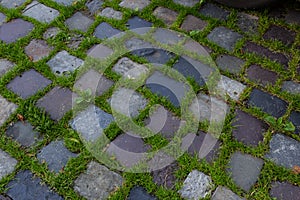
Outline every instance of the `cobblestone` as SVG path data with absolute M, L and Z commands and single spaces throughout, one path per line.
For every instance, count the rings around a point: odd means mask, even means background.
M 300 192 L 300 187 L 298 187 L 287 182 L 273 182 L 272 185 L 271 192 L 270 190 L 270 195 L 272 198 L 276 198 L 280 200 L 288 199 L 291 200 L 296 200 L 299 198 Z
M 94 33 L 94 36 L 100 39 L 110 38 L 112 36 L 120 33 L 121 31 L 115 28 L 114 28 L 109 24 L 105 22 L 103 22 L 97 26 Z
M 284 81 L 282 86 L 282 90 L 285 91 L 289 92 L 293 94 L 300 94 L 300 84 L 296 82 L 292 81 Z
M 1 150 L 0 151 L 0 156 L 1 160 L 0 167 L 0 180 L 9 174 L 13 172 L 17 164 L 17 160 L 12 157 L 7 153 Z
M 264 86 L 268 85 L 275 85 L 276 81 L 277 81 L 278 77 L 277 73 L 274 72 L 263 68 L 257 65 L 251 65 L 246 71 L 247 76 L 250 80 L 260 84 Z
M 194 30 L 198 30 L 200 31 L 204 29 L 207 25 L 207 22 L 196 17 L 192 15 L 188 15 L 183 22 L 181 26 L 181 30 L 182 29 L 189 32 Z
M 286 45 L 290 45 L 293 44 L 296 35 L 295 32 L 291 31 L 279 26 L 271 25 L 268 30 L 267 30 L 263 36 L 264 39 L 271 40 L 275 40 L 273 39 L 281 41 L 282 43 Z
M 35 62 L 40 60 L 48 56 L 53 49 L 53 47 L 50 47 L 47 43 L 46 41 L 42 40 L 37 40 L 33 39 L 25 48 L 25 52 L 29 57 L 31 60 Z
M 0 3 L 0 5 L 4 6 L 3 7 L 11 9 L 12 8 L 16 8 L 20 6 L 26 2 L 26 0 L 1 0 Z
M 217 65 L 221 70 L 231 72 L 229 73 L 238 74 L 242 71 L 242 69 L 245 63 L 245 61 L 239 58 L 233 56 L 227 55 L 221 55 L 217 57 L 216 61 Z
M 195 6 L 198 2 L 198 0 L 172 0 L 177 4 L 179 4 L 187 7 L 191 7 Z
M 0 59 L 0 78 L 7 72 L 11 70 L 14 66 L 14 65 L 15 64 L 10 61 L 6 59 Z
M 76 12 L 73 16 L 66 20 L 66 22 L 65 22 L 67 26 L 70 30 L 79 30 L 85 32 L 87 31 L 89 27 L 93 24 L 94 21 L 81 13 L 82 12 Z
M 294 125 L 296 129 L 295 128 L 295 133 L 299 134 L 300 132 L 300 112 L 292 111 L 290 116 L 289 119 Z
M 160 19 L 169 26 L 175 22 L 178 16 L 178 13 L 174 11 L 167 8 L 162 7 L 158 7 L 154 10 L 153 14 Z
M 113 8 L 108 7 L 104 9 L 103 9 L 99 15 L 103 17 L 104 17 L 112 19 L 121 20 L 123 17 L 123 13 L 119 11 L 114 10 Z
M 144 188 L 139 186 L 135 186 L 135 187 L 131 189 L 129 195 L 128 200 L 142 200 L 140 199 L 147 200 L 155 200 L 156 198 L 152 195 L 151 195 L 148 193 L 147 192 Z
M 214 193 L 211 199 L 212 200 L 226 200 L 224 199 L 229 200 L 245 200 L 243 197 L 243 199 L 234 193 L 230 190 L 225 187 L 219 186 Z
M 10 116 L 17 108 L 18 106 L 13 103 L 12 103 L 8 101 L 0 95 L 0 125 L 1 127 Z
M 204 15 L 205 16 L 215 18 L 221 20 L 227 20 L 228 16 L 229 16 L 230 12 L 220 7 L 215 5 L 216 4 L 206 3 L 200 10 L 200 14 Z
M 119 5 L 123 7 L 124 7 L 134 10 L 141 10 L 143 9 L 150 4 L 150 1 L 148 0 L 123 0 Z

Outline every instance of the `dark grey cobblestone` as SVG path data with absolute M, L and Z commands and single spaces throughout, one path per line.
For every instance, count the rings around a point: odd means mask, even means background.
M 148 193 L 147 192 L 144 188 L 139 186 L 134 186 L 136 187 L 132 188 L 129 194 L 128 200 L 156 200 L 156 197 L 152 195 L 151 195 Z
M 200 14 L 204 15 L 205 16 L 215 18 L 221 20 L 226 20 L 228 17 L 230 13 L 230 12 L 214 4 L 208 3 L 207 2 L 200 10 Z
M 219 186 L 216 190 L 212 196 L 211 200 L 247 200 L 243 198 L 243 199 L 236 194 L 234 193 L 230 190 L 225 187 L 221 186 Z
M 7 72 L 11 70 L 14 66 L 14 65 L 15 64 L 10 61 L 6 59 L 0 59 L 0 78 Z
M 245 61 L 239 58 L 233 56 L 227 55 L 221 55 L 217 57 L 216 62 L 217 65 L 221 70 L 231 72 L 229 73 L 238 74 L 242 71 L 242 69 L 245 63 Z
M 208 24 L 207 22 L 196 17 L 192 15 L 188 15 L 183 22 L 181 26 L 181 30 L 182 29 L 189 32 L 195 30 L 200 30 L 200 31 L 204 29 L 207 25 Z
M 271 25 L 264 35 L 263 36 L 264 39 L 271 40 L 278 40 L 282 42 L 282 43 L 286 45 L 290 45 L 293 44 L 294 40 L 295 40 L 296 34 L 295 32 L 284 28 L 279 26 Z
M 260 84 L 264 86 L 268 85 L 275 85 L 276 81 L 277 81 L 278 77 L 277 73 L 263 68 L 257 65 L 252 65 L 246 70 L 246 74 L 247 76 L 250 80 Z
M 300 132 L 300 112 L 294 111 L 292 111 L 290 116 L 289 119 L 294 125 L 296 129 L 295 128 L 295 133 L 299 134 Z
M 153 15 L 160 19 L 169 26 L 175 22 L 178 16 L 178 13 L 174 11 L 167 8 L 162 7 L 158 7 L 154 10 Z
M 94 21 L 88 17 L 84 15 L 80 12 L 76 12 L 73 16 L 66 20 L 66 22 L 65 22 L 67 26 L 70 30 L 79 30 L 85 32 L 87 31 L 89 27 L 93 24 Z
M 109 24 L 105 22 L 103 22 L 97 26 L 94 33 L 94 36 L 100 39 L 103 39 L 108 38 L 112 36 L 120 33 L 121 31 L 115 28 L 114 28 Z
M 282 86 L 282 90 L 285 91 L 289 92 L 293 94 L 300 94 L 300 84 L 296 82 L 292 81 L 284 81 Z
M 295 200 L 299 199 L 300 191 L 300 187 L 298 187 L 290 183 L 286 182 L 273 182 L 272 185 L 272 187 L 270 191 L 270 196 L 279 200 L 286 200 L 284 199 L 291 200 Z

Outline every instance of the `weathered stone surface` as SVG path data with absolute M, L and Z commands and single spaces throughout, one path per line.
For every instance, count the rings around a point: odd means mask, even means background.
M 153 15 L 160 19 L 169 26 L 175 22 L 178 16 L 178 13 L 174 11 L 167 8 L 162 7 L 158 7 L 154 10 Z
M 114 28 L 109 24 L 105 22 L 103 22 L 97 26 L 94 33 L 94 36 L 100 39 L 103 39 L 112 37 L 114 35 L 121 33 L 121 31 L 115 28 Z
M 174 57 L 174 54 L 165 50 L 161 49 L 149 48 L 140 48 L 142 49 L 133 50 L 131 53 L 134 55 L 145 58 L 149 63 L 156 64 L 163 64 L 167 63 L 170 59 Z
M 26 2 L 26 0 L 1 0 L 0 3 L 1 6 L 11 9 L 12 8 L 16 8 L 20 6 Z
M 141 10 L 143 9 L 150 4 L 150 1 L 148 0 L 124 0 L 119 4 L 121 7 L 125 7 L 133 10 Z
M 83 40 L 84 40 L 84 36 L 81 34 L 71 33 L 70 36 L 66 42 L 68 48 L 75 50 L 78 49 L 78 48 Z
M 24 37 L 30 33 L 28 32 L 31 32 L 34 27 L 34 26 L 32 23 L 25 21 L 21 19 L 15 19 L 7 23 L 2 24 L 0 27 L 0 40 L 1 40 L 7 43 L 11 43 L 15 42 L 20 38 Z
M 151 43 L 147 42 L 144 40 L 134 37 L 132 38 L 128 39 L 130 40 L 125 41 L 125 47 L 129 50 L 134 51 L 132 50 L 137 50 L 150 48 L 154 48 L 154 47 Z M 140 53 L 139 55 L 145 55 Z
M 62 141 L 54 141 L 52 142 L 43 148 L 41 150 L 37 155 L 38 160 L 41 162 L 46 162 L 49 169 L 49 170 L 53 171 L 57 173 L 60 172 L 67 163 L 69 159 L 77 156 L 76 154 L 71 152 L 64 146 L 64 142 Z
M 244 32 L 250 35 L 251 34 L 258 34 L 258 19 L 260 19 L 256 16 L 247 14 L 248 13 L 238 13 L 237 24 L 240 29 Z
M 202 30 L 207 26 L 207 22 L 196 17 L 192 15 L 188 15 L 183 22 L 181 26 L 181 30 L 182 29 L 189 32 L 190 31 L 197 30 L 201 31 Z
M 53 0 L 53 1 L 63 5 L 66 6 L 70 6 L 77 0 Z
M 192 52 L 202 56 L 210 56 L 210 53 L 212 53 L 212 50 L 205 46 L 200 45 L 199 43 L 193 40 L 189 39 L 184 43 L 184 46 L 183 46 L 186 51 Z
M 85 5 L 86 5 L 86 6 L 92 15 L 96 14 L 101 8 L 104 2 L 103 0 L 88 0 Z
M 197 0 L 173 0 L 174 2 L 174 3 L 182 5 L 188 7 L 192 7 L 196 5 L 199 1 Z
M 278 200 L 295 200 L 299 199 L 300 193 L 300 187 L 290 184 L 292 183 L 286 182 L 272 182 L 272 187 L 270 192 L 270 196 L 273 198 L 275 198 Z
M 278 165 L 291 169 L 295 166 L 300 166 L 300 156 L 299 158 L 300 150 L 300 142 L 296 140 L 281 134 L 275 134 L 272 138 L 270 142 L 270 152 L 266 155 L 266 159 L 267 158 L 274 162 Z
M 7 137 L 11 137 L 18 142 L 23 146 L 28 147 L 33 145 L 38 141 L 42 139 L 42 138 L 41 134 L 34 130 L 34 127 L 27 121 L 23 122 L 19 121 L 18 122 L 13 124 L 14 125 L 9 126 L 6 132 Z
M 240 34 L 224 27 L 217 27 L 213 29 L 207 37 L 207 38 L 213 42 L 229 51 L 233 51 L 238 40 L 239 40 L 243 37 Z
M 53 49 L 53 47 L 48 46 L 47 42 L 43 40 L 39 40 L 33 39 L 25 48 L 25 53 L 29 56 L 31 60 L 35 62 L 40 60 L 48 56 Z
M 7 153 L 3 151 L 0 148 L 0 156 L 1 160 L 0 167 L 0 180 L 7 175 L 13 172 L 15 168 L 15 167 L 17 164 L 17 160 L 13 158 Z
M 177 32 L 175 32 L 170 30 L 158 28 L 154 33 L 153 36 L 155 40 L 156 41 L 161 43 L 170 45 L 174 45 L 183 40 L 184 38 L 185 37 Z
M 46 30 L 46 31 L 43 35 L 43 37 L 44 39 L 55 38 L 61 30 L 57 27 L 50 27 L 50 28 Z
M 240 197 L 234 193 L 230 190 L 225 187 L 221 186 L 219 186 L 216 190 L 212 196 L 211 200 L 245 200 L 245 199 Z
M 285 16 L 285 21 L 288 23 L 295 24 L 299 25 L 300 23 L 300 12 L 295 10 L 289 10 L 287 14 Z
M 284 81 L 282 86 L 282 90 L 285 91 L 295 94 L 300 94 L 300 84 L 296 82 L 292 81 Z
M 13 103 L 9 102 L 4 98 L 0 95 L 0 125 L 1 127 L 10 116 L 17 108 L 18 106 Z
M 123 179 L 120 175 L 116 173 L 111 171 L 104 166 L 93 161 L 88 164 L 86 172 L 83 173 L 79 175 L 79 177 L 75 180 L 74 184 L 74 190 L 80 194 L 82 196 L 89 200 L 100 199 L 107 199 L 108 196 L 118 188 L 122 186 L 123 180 Z
M 6 195 L 0 195 L 0 200 L 13 200 L 11 198 Z
M 288 105 L 288 103 L 277 97 L 262 91 L 258 89 L 255 89 L 251 92 L 250 97 L 248 103 L 248 105 L 257 107 L 261 109 L 262 111 L 267 113 L 277 118 L 278 118 L 284 115 L 287 109 Z
M 71 30 L 79 30 L 85 32 L 87 31 L 89 27 L 93 24 L 94 21 L 88 17 L 84 15 L 80 12 L 76 12 L 73 16 L 68 19 L 67 19 L 65 23 L 67 27 Z
M 121 20 L 123 17 L 123 13 L 119 11 L 114 10 L 113 8 L 108 7 L 104 9 L 103 9 L 99 15 L 103 17 L 104 17 L 112 19 Z
M 252 65 L 246 70 L 246 74 L 247 76 L 250 80 L 263 85 L 264 86 L 268 85 L 269 84 L 274 85 L 276 82 L 278 77 L 277 73 L 274 72 L 263 68 L 257 65 Z
M 26 171 L 21 171 L 16 175 L 14 180 L 10 181 L 8 185 L 7 186 L 8 190 L 7 193 L 12 199 L 27 199 L 52 200 L 63 200 L 63 198 L 56 193 L 49 189 L 47 185 L 44 184 L 40 178 L 34 176 L 29 170 L 24 170 Z
M 127 199 L 128 200 L 156 200 L 156 197 L 153 196 L 148 193 L 147 192 L 144 188 L 139 186 L 134 186 L 136 187 L 132 188 Z
M 290 121 L 294 124 L 295 128 L 296 128 L 295 133 L 299 134 L 300 132 L 300 112 L 292 111 L 290 117 L 289 116 L 289 121 Z
M 264 162 L 262 159 L 254 157 L 248 154 L 244 154 L 240 152 L 235 152 L 231 157 L 228 171 L 231 177 L 236 184 L 244 190 L 248 192 L 258 179 Z
M 114 51 L 110 48 L 101 44 L 97 44 L 99 45 L 96 45 L 89 49 L 87 53 L 88 56 L 98 59 L 104 59 L 111 55 L 113 52 Z
M 114 71 L 126 78 L 131 79 L 135 79 L 139 78 L 143 75 L 144 75 L 149 71 L 147 67 L 143 65 L 133 62 L 133 61 L 126 57 L 123 57 L 116 63 L 112 69 Z
M 197 199 L 206 197 L 212 190 L 213 186 L 213 184 L 211 178 L 203 173 L 199 171 L 195 170 L 191 171 L 183 183 L 183 185 L 182 189 L 178 191 L 181 195 L 183 198 L 190 199 Z
M 70 55 L 67 51 L 63 50 L 58 53 L 50 60 L 47 63 L 50 67 L 54 74 L 55 73 L 57 75 L 66 75 L 69 73 L 74 71 L 83 64 L 83 60 L 80 59 L 74 56 Z
M 221 55 L 217 57 L 216 61 L 217 65 L 221 70 L 231 72 L 229 73 L 238 74 L 242 71 L 242 69 L 245 63 L 245 61 L 239 58 L 233 56 L 227 55 Z
M 175 162 L 174 162 L 169 165 L 163 168 L 152 172 L 153 180 L 154 183 L 160 186 L 164 186 L 165 188 L 172 189 L 174 186 L 176 181 L 175 172 L 178 168 L 178 164 Z
M 14 65 L 15 64 L 10 61 L 6 59 L 0 59 L 0 77 L 2 76 L 11 69 L 12 69 Z
M 263 36 L 264 39 L 271 40 L 278 40 L 282 42 L 283 44 L 288 45 L 292 45 L 295 40 L 296 34 L 295 32 L 284 28 L 279 26 L 273 25 L 271 25 L 268 30 L 267 30 Z
M 227 95 L 232 99 L 236 101 L 238 101 L 241 94 L 242 94 L 246 87 L 247 86 L 235 80 L 229 78 L 225 76 L 221 75 L 221 78 L 216 88 L 221 96 Z
M 59 11 L 56 10 L 47 6 L 36 1 L 34 1 L 26 7 L 23 12 L 23 15 L 33 18 L 42 23 L 47 23 L 47 24 L 51 22 L 56 18 L 59 16 Z
M 6 16 L 2 13 L 0 11 L 0 27 L 6 20 Z
M 228 17 L 230 13 L 230 12 L 222 8 L 215 5 L 216 4 L 206 3 L 200 10 L 200 14 L 204 15 L 205 16 L 215 18 L 221 20 L 226 20 Z
M 133 29 L 147 27 L 152 27 L 152 23 L 138 17 L 139 16 L 134 16 L 134 17 L 129 19 L 127 23 L 129 29 Z

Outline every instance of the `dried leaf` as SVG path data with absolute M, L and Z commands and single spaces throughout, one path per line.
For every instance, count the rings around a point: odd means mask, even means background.
M 17 114 L 17 118 L 23 123 L 24 123 L 24 116 L 20 114 Z
M 294 166 L 292 172 L 293 170 L 293 173 L 297 175 L 300 174 L 300 166 Z

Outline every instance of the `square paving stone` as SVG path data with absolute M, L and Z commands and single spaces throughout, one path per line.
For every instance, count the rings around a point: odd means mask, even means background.
M 56 18 L 59 16 L 59 11 L 56 10 L 52 8 L 46 6 L 36 1 L 34 1 L 26 7 L 23 12 L 23 15 L 33 18 L 42 23 L 47 23 L 47 24 L 51 22 Z
M 52 81 L 46 78 L 39 73 L 32 69 L 30 70 L 25 72 L 21 75 L 14 78 L 7 86 L 7 88 L 23 98 L 24 99 L 26 99 L 33 95 L 39 91 L 42 90 L 50 84 L 52 83 Z
M 155 200 L 158 199 L 154 196 L 149 194 L 146 190 L 146 189 L 140 186 L 136 186 L 131 189 L 128 197 L 127 200 Z
M 282 86 L 282 90 L 285 91 L 289 92 L 293 94 L 300 94 L 300 83 L 299 83 L 292 81 L 284 81 Z
M 103 130 L 109 126 L 114 120 L 113 116 L 110 114 L 93 105 L 91 105 L 83 111 L 78 114 L 74 119 L 70 121 L 70 126 L 75 130 L 80 133 L 81 136 L 84 140 L 89 141 L 94 141 L 98 138 L 103 134 Z
M 258 34 L 258 22 L 259 18 L 257 16 L 246 14 L 248 13 L 238 13 L 237 22 L 237 24 L 241 31 L 242 31 L 250 35 L 251 34 Z
M 174 2 L 174 3 L 182 5 L 188 7 L 192 7 L 196 5 L 199 1 L 197 0 L 173 0 Z
M 224 9 L 220 7 L 215 5 L 216 4 L 206 3 L 200 10 L 200 14 L 205 15 L 203 16 L 215 18 L 221 20 L 226 20 L 228 17 L 230 13 L 229 11 Z
M 0 27 L 6 20 L 6 16 L 2 13 L 0 11 Z
M 48 56 L 53 49 L 53 47 L 50 47 L 47 43 L 47 42 L 43 40 L 39 40 L 33 39 L 25 48 L 25 52 L 29 57 L 33 61 L 35 62 L 40 60 Z
M 240 152 L 236 152 L 231 156 L 228 171 L 231 177 L 235 183 L 236 184 L 244 190 L 248 192 L 251 188 L 257 181 L 259 177 L 261 170 L 263 166 L 264 162 L 262 159 L 254 157 L 253 156 L 248 154 L 244 154 Z
M 262 142 L 264 138 L 263 135 L 267 130 L 268 129 L 268 125 L 262 121 L 245 112 L 240 110 L 236 110 L 235 114 L 236 114 L 232 124 L 233 128 L 233 135 L 238 141 L 243 143 L 247 145 L 256 146 L 261 142 Z
M 139 9 L 137 10 L 141 10 L 143 9 L 150 4 L 150 1 L 148 0 L 123 0 L 119 5 L 122 7 L 128 8 L 134 10 Z
M 300 152 L 300 142 L 287 136 L 280 134 L 275 134 L 272 138 L 270 142 L 270 151 L 265 157 L 269 159 L 278 165 L 291 169 L 295 166 L 300 166 L 300 156 L 299 158 Z
M 240 197 L 236 194 L 234 193 L 230 190 L 225 187 L 222 186 L 218 186 L 218 187 L 212 196 L 211 200 L 247 200 L 245 199 Z
M 103 17 L 104 17 L 112 19 L 121 20 L 123 17 L 123 13 L 119 11 L 114 10 L 113 8 L 108 7 L 104 9 L 103 9 L 99 15 Z
M 27 121 L 23 122 L 19 121 L 18 122 L 13 124 L 14 125 L 9 126 L 7 130 L 6 131 L 6 135 L 9 137 L 11 137 L 23 146 L 28 147 L 33 145 L 38 141 L 42 139 L 42 135 L 39 132 L 35 131 L 33 126 Z
M 84 173 L 80 174 L 78 178 L 75 180 L 74 185 L 74 190 L 84 197 L 88 200 L 103 199 L 107 199 L 109 195 L 117 189 L 121 187 L 123 183 L 123 178 L 118 174 L 110 170 L 104 166 L 99 164 L 94 161 L 93 161 L 88 164 L 87 169 Z
M 116 63 L 112 69 L 112 70 L 126 78 L 131 79 L 137 79 L 141 77 L 143 75 L 147 74 L 149 70 L 148 69 L 145 65 L 142 65 L 134 62 L 128 58 L 127 57 L 123 57 Z
M 287 45 L 291 45 L 293 44 L 295 40 L 296 34 L 294 31 L 286 29 L 282 27 L 274 25 L 271 25 L 268 30 L 267 30 L 263 36 L 264 39 L 269 40 L 278 40 L 282 42 L 283 44 Z
M 63 198 L 53 191 L 45 184 L 43 183 L 41 179 L 35 176 L 31 171 L 27 170 L 23 171 L 21 171 L 17 174 L 13 180 L 8 183 L 7 187 L 8 189 L 7 194 L 13 199 L 20 199 L 33 200 L 37 199 L 42 200 L 63 200 Z
M 174 11 L 167 8 L 162 7 L 158 7 L 154 10 L 153 15 L 160 19 L 169 26 L 175 22 L 178 16 L 178 13 Z
M 139 48 L 141 49 L 133 50 L 131 53 L 134 55 L 145 58 L 149 63 L 156 64 L 166 64 L 170 59 L 174 58 L 175 55 L 171 52 L 169 52 L 163 49 L 149 48 Z
M 83 60 L 80 59 L 74 56 L 70 55 L 67 51 L 63 50 L 58 53 L 50 60 L 47 63 L 50 67 L 53 73 L 57 75 L 66 75 L 71 72 L 73 72 L 79 67 L 82 65 L 83 65 Z
M 108 47 L 101 44 L 97 44 L 99 45 L 96 45 L 89 49 L 87 53 L 88 56 L 98 59 L 104 59 L 111 55 L 112 55 L 113 51 L 112 49 Z
M 4 42 L 9 44 L 10 43 L 16 42 L 19 38 L 25 37 L 27 35 L 33 30 L 34 26 L 32 23 L 25 21 L 21 19 L 15 19 L 7 23 L 2 24 L 0 27 L 0 40 L 4 41 Z
M 94 21 L 88 17 L 84 15 L 80 12 L 76 12 L 74 15 L 65 21 L 66 26 L 71 30 L 79 30 L 85 32 L 87 31 L 89 27 L 93 24 Z
M 279 98 L 268 93 L 262 91 L 258 89 L 255 89 L 251 92 L 250 97 L 248 103 L 249 106 L 252 106 L 260 108 L 262 111 L 277 118 L 278 118 L 284 115 L 287 109 L 288 105 L 288 103 Z
M 224 71 L 227 71 L 233 74 L 237 74 L 241 73 L 243 67 L 245 63 L 245 61 L 241 59 L 234 56 L 226 55 L 221 55 L 217 57 L 216 61 L 217 67 Z
M 6 176 L 14 171 L 15 167 L 17 164 L 17 160 L 12 157 L 7 153 L 3 151 L 0 148 L 0 160 L 1 158 L 0 167 L 0 180 L 4 177 Z
M 284 182 L 272 182 L 271 191 L 270 190 L 270 195 L 272 198 L 276 198 L 278 200 L 298 200 L 300 195 L 300 187 L 290 184 L 292 183 Z
M 240 34 L 224 27 L 217 27 L 213 29 L 207 37 L 207 38 L 213 42 L 229 51 L 233 51 L 238 40 L 239 40 L 243 37 Z
M 296 128 L 295 133 L 299 134 L 300 132 L 300 112 L 292 111 L 290 117 L 289 116 L 289 121 L 290 121 L 294 124 L 295 128 Z
M 159 28 L 158 28 L 153 35 L 153 36 L 155 40 L 156 41 L 164 44 L 173 45 L 177 44 L 184 39 L 183 35 L 181 35 L 177 32 L 175 32 L 170 30 Z
M 208 24 L 207 22 L 196 17 L 192 15 L 188 15 L 183 22 L 180 28 L 184 30 L 189 32 L 194 30 L 198 30 L 200 31 L 204 29 L 207 25 Z
M 263 68 L 257 65 L 252 65 L 246 70 L 246 74 L 247 76 L 250 80 L 263 85 L 264 86 L 268 85 L 269 84 L 274 86 L 278 78 L 278 74 L 277 73 Z
M 43 97 L 39 99 L 36 105 L 40 108 L 45 110 L 47 114 L 49 114 L 51 118 L 51 119 L 59 121 L 66 113 L 72 109 L 72 104 L 73 98 L 76 96 L 67 88 L 62 88 L 57 86 L 54 88 Z
M 191 39 L 188 39 L 184 44 L 183 46 L 185 50 L 190 52 L 195 53 L 202 56 L 210 56 L 210 53 L 212 53 L 212 50 L 205 46 L 200 45 L 199 43 Z
M 58 35 L 61 30 L 57 27 L 51 27 L 47 29 L 45 33 L 44 31 L 43 38 L 46 40 L 50 38 L 54 38 Z
M 96 14 L 101 8 L 104 2 L 103 0 L 88 0 L 85 5 L 86 5 L 86 6 L 92 15 Z
M 121 33 L 121 31 L 115 28 L 114 28 L 109 24 L 105 22 L 103 22 L 97 26 L 94 33 L 94 36 L 100 39 L 110 38 L 111 37 L 120 33 Z
M 12 103 L 8 101 L 0 95 L 0 125 L 1 127 L 10 116 L 17 108 L 18 106 L 13 103 Z
M 70 6 L 78 0 L 52 0 L 55 2 L 61 4 L 65 6 Z
M 172 189 L 174 186 L 176 182 L 175 171 L 179 168 L 177 163 L 175 162 L 174 162 L 163 168 L 152 172 L 153 180 L 153 182 L 159 186 L 162 186 L 168 189 Z
M 54 141 L 52 142 L 43 148 L 41 150 L 37 155 L 38 160 L 41 162 L 46 162 L 49 169 L 49 170 L 53 171 L 57 173 L 61 171 L 67 163 L 71 157 L 72 158 L 73 158 L 77 156 L 77 154 L 71 152 L 64 146 L 64 142 L 62 141 Z
M 0 5 L 6 8 L 12 9 L 10 8 L 16 8 L 20 6 L 26 2 L 26 0 L 1 0 L 0 3 Z
M 285 16 L 285 21 L 288 23 L 299 25 L 300 25 L 300 12 L 296 10 L 289 10 Z
M 193 171 L 189 173 L 183 184 L 183 187 L 178 191 L 181 195 L 181 197 L 192 200 L 193 199 L 197 199 L 206 197 L 207 195 L 211 193 L 213 186 L 213 184 L 211 178 L 203 173 L 197 170 L 193 170 Z
M 143 19 L 138 17 L 139 16 L 135 16 L 131 18 L 130 18 L 127 23 L 129 29 L 133 29 L 147 27 L 152 27 L 152 23 L 147 21 Z
M 7 72 L 13 68 L 14 67 L 14 63 L 13 63 L 10 61 L 6 59 L 0 59 L 0 78 Z
M 216 88 L 221 96 L 226 95 L 227 95 L 232 99 L 236 101 L 238 101 L 241 94 L 242 94 L 246 87 L 247 86 L 235 80 L 229 78 L 225 76 L 221 75 L 221 78 Z

